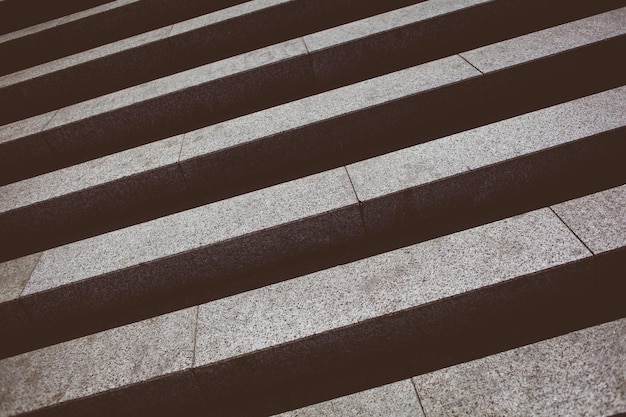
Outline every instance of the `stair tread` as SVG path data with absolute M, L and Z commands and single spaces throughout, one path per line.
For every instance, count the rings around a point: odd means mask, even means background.
M 41 407 L 143 381 L 192 368 L 201 390 L 210 391 L 221 382 L 213 378 L 211 369 L 229 360 L 284 344 L 408 309 L 448 300 L 454 295 L 477 290 L 593 256 L 550 209 L 542 209 L 355 262 L 233 296 L 23 354 L 0 361 L 4 386 L 16 387 L 20 384 L 31 384 L 30 373 L 41 375 L 40 384 L 27 390 L 14 389 L 5 403 L 10 413 L 18 410 L 9 408 L 25 403 L 19 397 L 25 394 L 44 401 L 33 407 Z M 101 349 L 113 349 L 118 358 L 116 369 L 108 369 L 106 379 L 73 384 L 74 390 L 66 391 L 64 380 L 78 381 L 77 372 L 87 375 L 109 362 L 106 355 L 96 354 Z M 147 377 L 138 373 L 127 376 L 135 363 L 149 351 L 156 353 L 160 366 L 146 367 Z M 156 352 L 170 355 L 167 362 Z M 197 313 L 197 333 L 194 340 L 196 309 Z M 154 326 L 169 328 L 153 331 Z M 69 360 L 77 366 L 68 366 Z

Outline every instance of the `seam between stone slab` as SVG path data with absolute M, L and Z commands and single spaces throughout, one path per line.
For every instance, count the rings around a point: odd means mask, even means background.
M 195 366 L 196 360 L 196 351 L 198 331 L 199 321 L 199 305 L 197 305 L 193 308 L 195 308 L 195 318 L 194 329 L 192 349 L 193 349 L 192 353 L 191 368 L 192 368 L 191 373 L 193 377 L 194 383 L 198 384 L 197 383 L 196 379 L 195 374 L 193 371 L 193 367 Z
M 423 406 L 422 401 L 417 388 L 415 384 L 415 382 L 413 378 L 411 378 L 409 379 L 412 386 L 417 399 L 418 404 L 422 413 L 425 416 L 423 417 L 428 417 Z
M 311 54 L 309 47 L 306 42 L 305 37 L 306 36 L 301 36 L 302 41 L 305 47 L 307 54 L 308 55 L 310 56 Z
M 549 206 L 550 211 L 561 221 L 564 225 L 585 247 L 589 252 L 592 256 L 596 256 L 597 254 L 592 251 L 591 249 L 578 235 L 567 223 L 565 220 L 561 218 L 558 214 L 553 208 L 552 206 Z
M 474 68 L 482 75 L 486 74 L 482 71 L 469 61 L 461 54 L 459 52 L 458 56 Z
M 28 275 L 28 279 L 24 281 L 24 282 L 16 299 L 20 299 L 28 283 L 29 282 L 36 267 L 39 263 L 42 257 L 44 252 L 43 251 L 39 253 L 37 260 L 34 264 L 32 269 L 31 270 Z
M 368 230 L 367 223 L 365 219 L 364 207 L 362 201 L 360 200 L 353 182 L 349 172 L 346 166 L 344 164 L 343 168 L 347 176 L 353 192 L 356 200 L 358 204 L 359 213 L 362 223 L 363 228 L 366 236 L 370 234 Z

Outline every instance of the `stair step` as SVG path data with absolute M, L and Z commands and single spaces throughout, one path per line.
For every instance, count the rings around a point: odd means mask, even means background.
M 236 197 L 60 247 L 44 252 L 21 293 L 6 304 L 18 304 L 25 309 L 32 323 L 42 329 L 40 338 L 58 337 L 67 338 L 78 332 L 93 331 L 93 326 L 109 326 L 117 320 L 116 312 L 127 320 L 132 316 L 156 308 L 160 310 L 196 303 L 201 290 L 215 291 L 264 268 L 346 245 L 364 235 L 357 201 L 344 167 Z M 16 344 L 21 343 L 15 335 L 10 338 Z
M 333 392 L 351 392 L 373 386 L 433 371 L 453 364 L 572 331 L 583 322 L 588 326 L 621 317 L 624 307 L 618 294 L 624 294 L 625 247 L 611 247 L 594 256 L 583 243 L 588 239 L 584 228 L 564 223 L 549 207 L 531 212 L 305 276 L 23 354 L 0 361 L 1 387 L 11 387 L 2 403 L 2 415 L 38 410 L 47 415 L 75 415 L 89 411 L 98 415 L 167 412 L 211 412 L 230 415 L 258 415 L 286 410 L 279 408 L 303 406 Z M 591 198 L 597 204 L 607 204 L 597 215 L 605 218 L 599 223 L 610 229 L 622 223 L 626 185 L 606 192 L 620 195 L 619 199 L 593 196 L 567 203 L 583 208 Z M 349 369 L 372 378 L 343 378 Z M 93 379 L 93 369 L 107 370 Z M 320 388 L 320 380 L 335 381 Z
M 623 336 L 626 332 L 626 319 L 621 319 L 455 366 L 281 414 L 275 417 L 362 416 L 383 416 L 410 417 L 472 415 L 545 416 L 565 415 L 574 416 L 592 415 L 612 416 L 626 410 L 626 404 L 619 383 L 623 378 L 615 364 L 626 361 L 623 346 Z
M 157 28 L 151 31 L 7 75 L 0 78 L 0 102 L 13 104 L 0 117 L 0 125 L 69 105 L 178 72 L 271 45 L 326 28 L 329 24 L 328 14 L 332 13 L 335 20 L 340 22 L 353 20 L 411 2 L 407 0 L 396 0 L 384 3 L 368 1 L 360 3 L 358 8 L 347 7 L 353 0 L 330 3 L 315 0 L 293 1 L 279 0 L 255 0 L 172 25 Z
M 0 28 L 0 74 L 0 121 L 0 416 L 169 415 L 201 416 L 340 415 L 615 415 L 626 412 L 619 369 L 626 313 L 626 171 L 623 166 L 626 153 L 626 0 L 389 0 L 231 0 L 207 1 L 119 0 L 92 7 L 91 1 L 57 0 L 58 11 L 40 18 L 47 5 L 14 18 L 17 28 Z M 16 0 L 0 0 L 0 27 L 5 16 L 1 11 Z
M 49 21 L 32 28 L 28 28 L 0 37 L 0 56 L 12 57 L 1 62 L 0 67 L 0 74 L 4 75 L 52 60 L 166 26 L 244 2 L 246 0 L 219 0 L 208 2 L 197 0 L 181 2 L 166 0 L 120 0 L 106 3 L 96 0 L 90 0 L 88 4 L 104 3 L 99 6 Z
M 47 20 L 82 10 L 99 5 L 114 2 L 111 0 L 57 0 L 53 4 L 46 0 L 2 0 L 0 3 L 0 34 L 2 34 L 19 29 L 38 24 Z
M 386 5 L 365 3 L 344 11 L 342 4 L 327 5 L 301 1 L 295 2 L 258 0 L 239 5 L 184 22 L 159 28 L 153 31 L 8 75 L 0 78 L 0 103 L 12 103 L 0 116 L 0 124 L 5 124 L 63 107 L 134 85 L 324 29 L 329 25 L 328 15 L 341 22 L 353 20 L 400 5 L 397 0 Z M 324 56 L 315 71 L 324 75 L 317 80 L 320 87 L 328 88 L 355 81 L 355 66 L 361 79 L 439 58 L 501 40 L 609 10 L 617 5 L 615 0 L 567 4 L 567 14 L 557 4 L 525 1 L 520 12 L 519 1 L 503 1 L 469 0 L 462 2 L 451 2 L 447 0 L 430 0 L 333 28 L 306 39 L 310 54 Z M 362 43 L 371 51 L 364 56 Z M 524 16 L 541 16 L 541 19 L 528 19 Z
M 541 206 L 554 202 L 557 195 L 572 198 L 570 184 L 599 184 L 605 179 L 618 183 L 625 180 L 621 164 L 626 123 L 626 86 L 463 132 L 351 165 L 347 168 L 363 210 L 368 231 L 378 233 L 388 230 L 396 234 L 401 225 L 438 216 L 451 218 L 453 211 L 462 206 L 466 212 L 454 214 L 462 222 L 474 208 L 478 213 L 500 201 L 512 206 L 532 203 Z M 391 88 L 376 88 L 369 82 L 358 86 L 302 101 L 230 122 L 189 134 L 189 148 L 185 148 L 183 137 L 178 136 L 9 185 L 0 188 L 0 234 L 15 237 L 11 248 L 4 252 L 5 260 L 46 249 L 192 206 L 203 194 L 206 202 L 217 200 L 226 189 L 233 190 L 233 178 L 242 178 L 241 183 L 251 184 L 255 177 L 259 180 L 268 175 L 257 168 L 262 164 L 259 142 L 274 139 L 280 130 L 292 135 L 296 126 L 313 122 L 298 115 L 331 120 L 336 111 L 351 112 L 350 101 L 340 100 L 359 95 L 359 89 L 384 91 L 389 96 Z M 437 74 L 437 66 L 426 64 L 419 68 L 420 73 L 397 74 L 396 84 L 410 92 L 408 81 L 424 74 Z M 325 155 L 339 154 L 344 147 L 341 141 L 329 144 Z M 276 151 L 294 159 L 293 145 L 281 144 L 285 149 Z M 211 137 L 210 150 L 200 141 L 202 153 L 193 146 L 195 140 L 202 140 Z M 238 153 L 231 150 L 233 139 L 243 142 Z M 440 61 L 439 65 L 451 75 L 449 61 Z M 316 114 L 305 111 L 309 108 L 325 109 Z M 243 129 L 258 137 L 246 138 Z M 590 167 L 581 178 L 583 164 Z M 271 124 L 254 122 L 262 117 Z M 305 148 L 310 158 L 314 151 Z M 471 175 L 458 176 L 471 170 Z M 271 162 L 271 155 L 263 158 Z
M 0 183 L 4 184 L 164 138 L 314 93 L 314 80 L 320 73 L 314 73 L 316 55 L 308 56 L 304 38 L 289 41 L 157 80 L 7 125 L 0 128 L 0 147 L 3 151 L 0 169 Z M 558 47 L 547 46 L 529 55 L 530 61 L 524 61 L 525 52 L 520 50 L 520 59 L 504 74 L 505 70 L 487 72 L 491 77 L 469 85 L 467 94 L 476 94 L 472 99 L 472 106 L 465 100 L 455 101 L 457 114 L 477 112 L 494 117 L 489 111 L 496 107 L 499 112 L 520 113 L 520 107 L 545 106 L 551 101 L 562 101 L 620 85 L 624 82 L 624 64 L 616 58 L 626 39 L 622 22 L 626 7 L 551 29 L 549 33 L 539 32 L 526 35 L 542 45 L 556 33 L 575 38 L 569 44 Z M 588 76 L 594 67 L 580 63 L 591 61 L 611 69 L 600 79 Z M 510 54 L 494 47 L 485 52 L 493 59 Z M 510 100 L 508 106 L 502 104 L 505 89 L 508 94 L 521 94 L 517 101 Z M 523 47 L 529 42 L 524 36 L 516 39 Z M 595 30 L 582 32 L 579 30 L 591 24 Z M 398 108 L 396 118 L 408 117 Z M 490 90 L 482 86 L 489 79 Z M 415 115 L 416 105 L 411 104 L 411 110 Z M 471 85 L 483 93 L 473 92 Z M 566 68 L 569 76 L 561 77 Z M 405 118 L 404 124 L 397 124 L 407 130 Z M 528 97 L 531 86 L 535 93 Z M 479 72 L 464 62 L 473 72 Z M 520 66 L 519 61 L 528 63 Z
M 187 304 L 190 296 L 200 285 L 217 287 L 227 277 L 251 273 L 255 268 L 291 261 L 296 257 L 363 239 L 363 226 L 369 235 L 389 234 L 396 239 L 405 237 L 419 241 L 570 198 L 582 190 L 626 182 L 622 163 L 625 152 L 626 116 L 626 87 L 619 88 L 509 119 L 340 168 L 221 201 L 46 251 L 23 291 L 4 303 L 21 303 L 37 326 L 50 329 L 59 338 L 63 329 L 72 333 L 111 320 L 114 310 L 124 311 L 140 304 L 161 304 L 161 310 L 169 305 L 161 301 L 163 294 L 179 294 Z M 63 203 L 62 192 L 89 179 L 80 168 L 57 178 L 59 197 L 26 206 L 23 211 L 7 211 L 8 220 L 23 217 L 19 223 L 7 223 L 4 234 L 40 237 L 36 230 L 52 226 L 42 224 L 48 212 L 51 224 L 62 221 L 68 230 L 74 222 L 80 225 L 81 211 L 90 204 L 96 221 L 101 209 L 119 217 L 136 204 L 148 204 L 153 195 L 146 194 L 144 201 L 134 193 L 161 191 L 161 198 L 186 198 L 182 192 L 193 190 L 171 157 L 153 183 L 131 175 L 102 186 L 102 192 L 93 186 L 66 196 L 70 200 Z M 117 158 L 104 165 L 96 180 L 109 173 L 124 174 Z M 25 185 L 24 190 L 55 191 L 45 183 Z M 178 154 L 180 138 L 173 138 L 169 149 Z M 123 193 L 113 200 L 111 194 L 118 188 L 129 193 L 127 202 Z M 308 238 L 289 236 L 294 230 Z M 235 251 L 239 257 L 235 263 L 229 251 Z M 91 322 L 87 316 L 102 317 Z M 320 189 L 324 194 L 311 194 Z M 19 346 L 19 337 L 12 337 Z M 154 169 L 144 175 L 154 175 Z

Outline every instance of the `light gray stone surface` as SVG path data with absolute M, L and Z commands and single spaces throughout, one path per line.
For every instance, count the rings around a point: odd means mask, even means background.
M 42 253 L 35 254 L 8 261 L 0 264 L 0 303 L 10 301 L 18 298 L 31 275 Z
M 588 44 L 600 41 L 626 33 L 626 7 L 618 9 L 580 20 L 547 29 L 466 52 L 460 54 L 467 60 L 484 73 L 493 71 L 561 52 Z
M 340 168 L 207 205 L 49 250 L 44 253 L 23 293 L 31 294 L 133 266 L 189 251 L 277 226 L 299 221 L 308 217 L 351 206 L 356 207 L 356 199 L 345 170 Z
M 590 256 L 589 252 L 548 208 L 525 214 L 326 270 L 281 283 L 200 305 L 195 360 L 195 367 L 206 366 L 228 358 L 267 348 L 398 311 L 411 308 L 575 260 Z M 209 385 L 217 381 L 204 381 Z
M 141 0 L 116 0 L 88 9 L 84 10 L 65 16 L 51 20 L 19 30 L 4 34 L 0 36 L 0 43 L 11 41 L 15 39 L 23 37 L 47 30 L 66 23 L 77 20 L 110 10 L 136 2 Z
M 282 105 L 190 132 L 185 135 L 181 156 L 181 160 L 189 159 L 242 144 L 325 120 L 361 110 L 475 76 L 480 74 L 457 55 L 372 79 Z
M 0 77 L 0 88 L 39 77 L 45 75 L 120 52 L 143 46 L 173 36 L 199 29 L 237 17 L 291 1 L 292 0 L 257 0 L 250 1 L 198 17 L 143 33 L 65 57 L 6 75 Z M 109 3 L 95 8 L 105 11 L 111 8 Z M 215 70 L 208 70 L 207 73 L 215 72 Z M 139 0 L 133 0 L 125 3 L 131 3 Z M 169 46 L 164 44 L 165 51 Z M 89 12 L 95 12 L 91 8 Z M 86 11 L 79 14 L 86 14 Z
M 240 17 L 260 10 L 278 5 L 288 3 L 294 0 L 252 0 L 236 5 L 194 18 L 175 24 L 170 35 L 174 36 L 234 18 Z
M 9 416 L 110 390 L 190 368 L 192 362 L 196 311 L 194 307 L 168 314 L 12 357 L 0 361 L 0 416 Z
M 425 417 L 421 410 L 412 382 L 408 379 L 396 383 L 390 384 L 306 407 L 277 415 L 276 417 L 395 417 Z
M 339 26 L 330 29 L 305 36 L 304 39 L 310 52 L 314 52 L 352 41 L 395 29 L 440 15 L 452 12 L 475 5 L 488 2 L 490 0 L 428 0 L 420 3 Z
M 62 196 L 68 197 L 68 194 L 98 186 L 151 170 L 162 168 L 169 165 L 176 164 L 182 143 L 182 135 L 166 139 L 70 167 L 0 187 L 0 213 L 16 209 Z M 178 178 L 171 181 L 178 181 L 180 187 L 184 187 L 184 181 L 179 171 L 174 171 Z
M 626 184 L 614 188 L 552 206 L 552 208 L 557 214 L 592 251 L 596 254 L 626 246 Z
M 171 93 L 203 84 L 221 78 L 262 66 L 299 56 L 307 55 L 306 48 L 302 40 L 298 38 L 213 63 L 142 84 L 76 104 L 59 110 L 48 126 L 50 129 L 76 122 L 85 118 L 101 114 Z
M 101 5 L 84 10 L 59 18 L 61 24 L 63 24 L 82 19 L 115 9 L 137 2 L 142 0 L 116 0 L 114 1 L 105 3 Z
M 539 151 L 626 125 L 626 86 L 615 89 L 494 123 L 349 165 L 347 169 L 355 188 L 359 200 L 363 202 L 418 186 L 509 159 Z
M 573 417 L 592 416 L 609 416 L 626 411 L 626 364 L 626 319 L 622 319 L 484 358 L 413 378 L 426 416 L 509 416 L 513 417 L 540 416 L 569 416 Z
M 26 81 L 48 74 L 113 54 L 131 49 L 166 38 L 172 29 L 172 25 L 161 28 L 98 47 L 41 64 L 0 77 L 0 88 Z
M 14 141 L 27 136 L 35 134 L 43 130 L 51 121 L 56 114 L 58 110 L 55 110 L 50 112 L 32 117 L 8 124 L 0 126 L 0 145 Z M 33 146 L 46 146 L 42 141 L 38 141 L 37 144 L 33 144 Z
M 54 27 L 58 25 L 62 18 L 61 18 L 48 21 L 18 30 L 0 35 L 0 44 L 6 42 L 19 38 L 34 34 Z

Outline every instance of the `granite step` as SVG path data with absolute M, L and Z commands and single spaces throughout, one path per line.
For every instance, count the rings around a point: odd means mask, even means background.
M 323 43 L 328 33 L 320 32 L 193 69 L 0 127 L 0 184 L 5 184 L 165 138 L 315 93 L 315 80 L 334 76 L 335 72 L 324 73 L 323 64 L 334 60 Z M 411 132 L 415 127 L 415 112 L 421 111 L 425 101 L 433 102 L 428 107 L 432 120 L 440 120 L 447 111 L 459 115 L 454 128 L 467 128 L 621 85 L 624 81 L 626 69 L 619 53 L 626 43 L 622 21 L 626 8 L 622 8 L 478 49 L 485 57 L 477 57 L 478 70 L 464 59 L 460 65 L 480 76 L 468 84 L 452 84 L 450 88 L 426 94 L 396 94 L 388 106 L 379 105 L 355 114 L 366 116 L 372 135 L 390 123 L 399 132 Z M 488 59 L 503 59 L 503 65 L 497 68 L 489 68 Z M 552 37 L 564 40 L 553 44 L 541 43 Z M 316 41 L 321 54 L 310 50 Z M 537 44 L 533 51 L 523 50 L 530 44 Z M 595 77 L 599 68 L 603 68 L 603 77 Z M 453 96 L 455 109 L 447 107 L 451 100 Z M 448 75 L 442 70 L 442 79 Z
M 115 17 L 119 41 L 2 77 L 0 84 L 40 89 L 56 76 L 93 76 L 107 66 L 128 69 L 178 36 L 180 57 L 224 39 L 233 40 L 222 54 L 181 59 L 184 71 L 160 68 L 152 81 L 122 77 L 132 84 L 83 93 L 90 101 L 31 112 L 36 116 L 0 128 L 0 416 L 134 416 L 139 415 L 236 416 L 373 414 L 615 415 L 626 412 L 623 371 L 626 274 L 626 126 L 626 62 L 621 59 L 626 42 L 626 1 L 452 0 L 401 1 L 315 0 L 196 1 L 120 0 L 1 36 L 0 40 L 27 41 Z M 154 24 L 168 7 L 217 9 L 192 20 Z M 126 34 L 122 23 L 153 7 L 156 11 Z M 291 24 L 295 32 L 275 34 Z M 127 56 L 128 68 L 115 61 Z M 167 66 L 157 58 L 151 66 Z
M 103 4 L 112 2 L 112 0 L 57 0 L 53 4 L 47 0 L 2 0 L 0 3 L 0 34 L 6 33 L 41 23 L 45 21 L 83 10 Z
M 164 27 L 110 44 L 0 77 L 0 105 L 10 103 L 0 115 L 0 125 L 46 112 L 178 72 L 325 29 L 346 21 L 356 20 L 401 6 L 409 1 L 379 2 L 359 2 L 359 8 L 336 2 L 331 4 L 309 1 L 278 1 L 256 0 L 187 21 Z M 359 68 L 358 75 L 362 79 L 410 66 L 527 33 L 610 10 L 625 5 L 626 1 L 605 0 L 596 2 L 549 2 L 468 0 L 463 2 L 452 2 L 445 0 L 431 0 L 384 13 L 370 18 L 331 29 L 324 42 L 325 50 L 329 46 L 328 39 L 343 40 L 343 44 L 320 53 L 333 55 L 333 60 L 321 64 L 335 72 L 331 80 L 328 76 L 320 80 L 320 88 L 328 88 L 355 81 L 355 67 Z M 363 56 L 361 43 L 371 52 Z M 80 36 L 90 40 L 93 36 Z M 0 57 L 3 47 L 0 41 Z
M 304 260 L 324 256 L 315 267 L 329 267 L 335 263 L 446 234 L 558 202 L 585 193 L 626 183 L 622 162 L 626 149 L 626 87 L 622 87 L 488 125 L 377 157 L 199 207 L 6 262 L 5 268 L 18 271 L 14 279 L 25 284 L 0 305 L 7 311 L 4 322 L 19 315 L 11 312 L 22 307 L 27 311 L 4 332 L 15 345 L 5 344 L 6 354 L 95 331 L 123 322 L 183 307 L 226 294 L 268 284 L 282 275 L 278 271 L 286 266 L 298 271 L 310 267 Z M 34 204 L 29 217 L 26 210 L 19 227 L 2 231 L 7 235 L 29 235 L 37 231 L 28 229 L 47 213 L 66 217 L 64 223 L 80 222 L 80 212 L 70 207 L 84 207 L 93 204 L 92 210 L 115 211 L 121 217 L 129 209 L 123 196 L 112 196 L 110 185 L 97 199 L 87 187 L 79 199 L 68 205 Z M 164 190 L 164 199 L 185 199 L 181 190 L 197 193 L 186 172 L 187 167 L 170 161 L 152 189 Z M 58 184 L 73 184 L 86 176 L 78 170 L 74 181 L 69 175 L 58 176 Z M 121 189 L 147 189 L 146 182 L 135 178 L 136 184 Z M 121 172 L 117 163 L 102 166 L 102 172 Z M 50 190 L 49 186 L 30 185 L 23 190 Z M 45 330 L 22 332 L 34 326 Z M 210 176 L 199 175 L 199 183 Z
M 440 369 L 625 317 L 623 301 L 626 243 L 625 215 L 626 185 L 587 196 L 300 277 L 0 360 L 1 416 L 9 416 L 27 412 L 31 415 L 178 415 L 271 415 L 384 384 L 414 377 L 417 388 L 425 391 L 426 407 L 437 407 L 436 394 L 448 394 L 433 387 Z M 611 353 L 623 337 L 612 330 L 608 339 Z M 621 321 L 581 331 L 587 333 L 599 328 L 622 329 Z M 610 358 L 602 357 L 601 368 L 610 367 Z M 619 409 L 624 401 L 606 401 Z M 463 378 L 453 373 L 455 383 L 462 384 Z M 472 370 L 473 362 L 461 366 Z
M 481 68 L 482 60 L 492 59 L 491 49 L 504 49 L 510 45 L 496 44 L 355 84 L 125 151 L 0 187 L 0 234 L 14 237 L 11 247 L 2 252 L 0 260 L 4 261 L 165 215 L 306 175 L 352 163 L 360 159 L 460 131 L 493 118 L 494 110 L 502 111 L 505 106 L 498 100 L 476 98 L 489 96 L 489 90 L 497 87 L 486 67 L 484 76 L 467 62 L 473 62 Z M 623 86 L 610 93 L 601 93 L 595 98 L 578 99 L 570 105 L 561 105 L 568 117 L 596 129 L 572 134 L 570 140 L 597 135 L 616 138 L 602 142 L 613 144 L 594 147 L 599 138 L 589 139 L 590 145 L 577 144 L 568 151 L 555 150 L 533 157 L 534 163 L 543 158 L 544 172 L 537 175 L 552 178 L 551 187 L 564 182 L 577 185 L 599 181 L 615 168 L 620 132 L 610 132 L 623 127 L 623 122 L 613 111 L 623 109 Z M 566 164 L 549 158 L 573 158 L 576 151 L 591 169 L 582 181 L 568 182 Z M 510 95 L 515 87 L 523 94 L 524 84 L 510 83 L 520 78 L 504 76 L 507 88 L 495 89 Z M 521 107 L 540 107 L 546 103 L 537 96 L 549 90 L 547 86 L 542 91 L 530 90 L 533 101 Z M 457 106 L 475 115 L 467 120 L 462 116 L 449 117 L 450 111 Z M 615 116 L 604 126 L 600 120 L 587 120 L 591 115 L 606 114 Z M 550 124 L 550 118 L 545 118 L 527 128 L 529 132 Z M 474 181 L 478 181 L 494 169 L 490 168 L 474 174 Z M 522 199 L 518 184 L 510 192 Z M 603 158 L 607 160 L 594 170 L 593 162 Z M 616 181 L 622 179 L 619 170 L 611 177 Z M 532 66 L 542 61 L 530 56 Z M 591 151 L 579 153 L 583 146 L 591 147 Z M 520 44 L 525 38 L 505 42 Z M 580 172 L 572 168 L 574 177 L 580 177 Z M 531 185 L 536 180 L 523 176 Z M 595 103 L 592 109 L 585 103 Z M 446 152 L 456 152 L 452 146 Z M 507 121 L 495 126 L 506 126 Z
M 181 22 L 156 28 L 151 31 L 143 33 L 0 77 L 0 101 L 13 104 L 0 118 L 0 125 L 22 118 L 38 114 L 154 79 L 284 41 L 349 21 L 355 20 L 418 1 L 398 0 L 383 3 L 370 1 L 360 2 L 358 7 L 353 7 L 354 0 L 344 0 L 331 3 L 318 0 L 254 0 Z M 50 37 L 46 36 L 42 40 L 49 42 Z M 14 47 L 21 50 L 26 48 L 18 45 Z M 3 47 L 0 42 L 0 56 Z M 7 44 L 3 48 L 13 47 Z
M 209 2 L 198 0 L 193 0 L 181 2 L 168 0 L 128 0 L 106 1 L 90 0 L 84 4 L 94 6 L 100 3 L 97 7 L 85 8 L 73 14 L 62 14 L 56 19 L 44 21 L 37 25 L 6 34 L 0 37 L 0 56 L 12 58 L 0 61 L 0 74 L 4 75 L 72 54 L 173 24 L 240 3 L 246 0 L 217 0 Z
M 620 385 L 623 378 L 615 364 L 626 361 L 626 356 L 623 348 L 626 331 L 626 319 L 617 320 L 458 365 L 280 414 L 275 417 L 367 416 L 423 417 L 430 416 L 485 415 L 528 416 L 549 417 L 559 415 L 578 417 L 589 415 L 608 416 L 622 415 L 626 410 L 626 400 Z
M 252 29 L 258 37 L 267 41 L 274 37 L 285 37 L 290 32 L 302 30 L 314 31 L 406 6 L 423 0 L 391 0 L 384 2 L 369 0 L 339 0 L 332 2 L 317 0 L 300 0 L 296 1 L 282 0 L 221 0 L 208 2 L 199 0 L 180 2 L 169 0 L 119 0 L 73 15 L 67 16 L 0 37 L 0 56 L 14 56 L 13 60 L 0 64 L 0 74 L 4 75 L 90 49 L 159 29 L 171 29 L 174 35 L 193 30 L 193 36 L 176 36 L 171 48 L 192 46 L 198 52 L 202 53 L 201 46 L 211 45 L 211 49 L 215 48 L 211 41 L 224 42 L 224 32 L 220 35 L 209 33 L 209 39 L 198 39 L 207 36 L 207 30 L 201 28 L 208 23 L 217 23 L 227 15 L 238 20 L 237 26 L 223 25 L 220 30 L 229 34 L 226 41 L 235 45 L 248 38 Z M 249 11 L 267 11 L 246 17 Z M 247 20 L 249 27 L 241 26 L 243 20 Z M 326 19 L 322 23 L 319 18 L 325 15 Z M 274 26 L 267 25 L 273 20 Z M 208 15 L 216 12 L 215 16 Z

